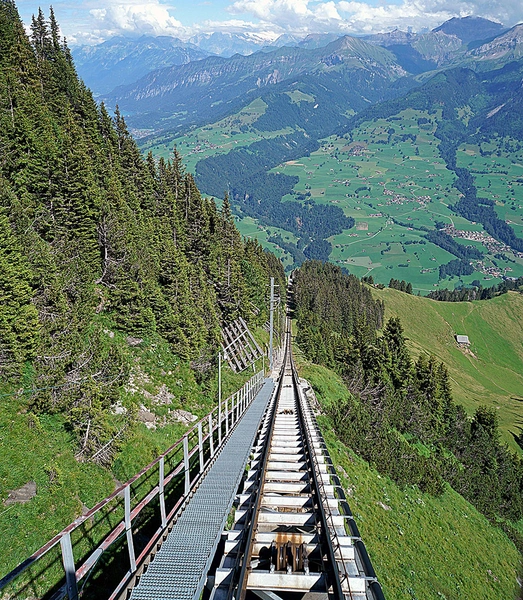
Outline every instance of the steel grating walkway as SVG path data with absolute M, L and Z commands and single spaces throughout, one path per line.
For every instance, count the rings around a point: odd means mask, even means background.
M 167 538 L 131 593 L 130 600 L 193 600 L 199 597 L 205 583 L 205 577 L 211 564 L 250 455 L 261 420 L 269 402 L 274 386 L 273 379 L 266 379 L 263 386 L 228 439 L 215 461 L 176 522 Z

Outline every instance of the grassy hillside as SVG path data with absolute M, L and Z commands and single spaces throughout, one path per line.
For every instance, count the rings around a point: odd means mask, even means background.
M 326 418 L 321 418 L 321 425 L 335 466 L 343 482 L 348 500 L 382 586 L 387 600 L 429 600 L 477 598 L 484 600 L 508 600 L 517 598 L 517 578 L 521 565 L 521 557 L 512 543 L 500 530 L 492 525 L 456 492 L 449 488 L 437 499 L 414 488 L 400 489 L 388 478 L 381 476 L 337 440 Z M 347 393 L 340 378 L 327 369 L 300 361 L 300 376 L 307 379 L 313 387 L 321 405 L 335 401 Z
M 451 375 L 455 400 L 463 405 L 471 413 L 480 405 L 494 406 L 498 412 L 501 427 L 506 441 L 515 449 L 514 435 L 520 435 L 523 427 L 523 295 L 512 292 L 487 301 L 463 302 L 439 302 L 426 298 L 413 296 L 387 288 L 374 291 L 375 295 L 385 302 L 387 320 L 391 315 L 400 317 L 411 349 L 416 355 L 423 351 L 433 354 L 447 366 Z M 458 348 L 454 338 L 455 333 L 468 335 L 471 342 L 470 350 Z
M 108 339 L 124 353 L 131 372 L 119 412 L 125 409 L 136 415 L 135 423 L 126 433 L 124 439 L 115 441 L 114 462 L 107 468 L 91 462 L 79 462 L 75 457 L 76 442 L 62 415 L 36 415 L 30 409 L 30 395 L 0 382 L 0 548 L 10 548 L 10 552 L 0 552 L 0 579 L 82 513 L 110 494 L 120 482 L 126 481 L 180 438 L 188 427 L 176 414 L 180 409 L 201 418 L 217 404 L 217 368 L 205 381 L 197 382 L 194 369 L 172 353 L 167 342 L 155 334 L 141 339 L 128 338 L 120 332 L 107 329 Z M 222 370 L 222 391 L 224 399 L 236 391 L 253 373 L 252 369 L 236 375 L 224 364 Z M 11 490 L 17 490 L 29 482 L 36 483 L 36 494 L 25 503 L 4 504 Z M 255 334 L 261 346 L 268 342 L 268 334 L 260 328 Z M 55 552 L 58 567 L 47 578 L 52 581 L 53 573 L 62 576 L 59 558 Z M 262 368 L 262 358 L 256 362 L 257 370 Z M 112 414 L 114 420 L 122 417 L 117 414 Z M 150 428 L 153 417 L 155 427 Z

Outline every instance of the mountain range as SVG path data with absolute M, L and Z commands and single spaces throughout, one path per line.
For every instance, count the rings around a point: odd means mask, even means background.
M 209 53 L 190 43 L 186 43 L 176 38 L 165 36 L 154 37 L 150 36 L 143 36 L 136 40 L 119 36 L 112 38 L 101 44 L 94 46 L 84 46 L 77 48 L 74 52 L 74 58 L 76 66 L 82 78 L 95 94 L 102 94 L 110 92 L 117 86 L 131 83 L 138 80 L 153 70 L 174 65 L 178 65 L 208 57 Z
M 156 37 L 144 36 L 137 38 L 115 37 L 95 46 L 81 46 L 73 49 L 73 55 L 80 75 L 95 94 L 107 94 L 118 86 L 132 84 L 152 71 L 202 59 L 211 55 L 229 58 L 236 54 L 247 55 L 260 51 L 270 52 L 276 48 L 289 47 L 304 49 L 315 49 L 324 47 L 338 39 L 339 35 L 334 33 L 310 34 L 301 38 L 286 33 L 274 40 L 260 34 L 215 32 L 195 35 L 187 41 L 165 36 Z M 457 53 L 466 49 L 469 44 L 491 39 L 504 33 L 506 29 L 500 24 L 481 18 L 467 17 L 459 19 L 453 18 L 430 32 L 418 34 L 396 30 L 387 33 L 364 36 L 359 38 L 369 43 L 389 48 L 401 62 L 409 56 L 411 61 L 403 66 L 410 72 L 421 72 L 445 63 Z M 413 69 L 415 58 L 427 61 Z
M 365 121 L 383 124 L 383 119 L 402 122 L 404 111 L 417 110 L 422 123 L 432 122 L 436 129 L 434 144 L 454 185 L 464 199 L 448 200 L 443 209 L 451 205 L 462 218 L 481 223 L 486 231 L 519 253 L 521 244 L 509 222 L 512 217 L 493 207 L 500 196 L 481 204 L 471 173 L 455 162 L 459 144 L 479 144 L 479 149 L 470 152 L 503 152 L 497 140 L 509 135 L 516 140 L 523 139 L 521 99 L 523 24 L 507 30 L 501 25 L 482 18 L 454 19 L 429 32 L 419 34 L 397 31 L 360 38 L 345 36 L 333 40 L 331 35 L 316 35 L 278 47 L 267 47 L 248 55 L 210 56 L 154 70 L 135 82 L 121 86 L 101 97 L 109 108 L 118 107 L 135 134 L 140 134 L 142 147 L 166 157 L 174 144 L 184 144 L 193 157 L 191 168 L 202 191 L 219 198 L 228 189 L 235 212 L 266 227 L 276 226 L 292 236 L 286 241 L 280 238 L 276 244 L 290 253 L 294 262 L 300 263 L 306 258 L 330 259 L 334 237 L 351 228 L 358 213 L 342 210 L 345 200 L 325 200 L 316 192 L 298 187 L 299 173 L 281 167 L 292 161 L 305 165 L 303 158 L 317 152 L 330 135 L 351 138 L 351 132 Z M 392 123 L 387 138 L 378 143 L 404 142 L 409 138 L 420 149 L 416 132 L 400 134 Z M 378 200 L 370 214 L 382 214 Z M 454 255 L 461 259 L 461 251 L 452 246 Z M 450 268 L 463 268 L 462 262 Z M 371 132 L 367 140 L 377 139 Z
M 210 57 L 203 60 L 153 71 L 134 84 L 120 87 L 103 98 L 109 106 L 119 105 L 129 116 L 128 122 L 133 126 L 160 129 L 199 124 L 220 118 L 270 91 L 277 94 L 285 93 L 298 84 L 303 93 L 319 83 L 331 92 L 331 102 L 340 106 L 340 116 L 348 110 L 359 111 L 370 103 L 386 98 L 388 90 L 396 80 L 407 77 L 408 73 L 387 49 L 372 45 L 358 38 L 343 37 L 323 47 L 312 49 L 284 47 L 267 52 L 259 52 L 246 56 L 237 54 L 230 58 Z
M 477 18 L 454 19 L 428 33 L 416 34 L 397 31 L 360 38 L 346 36 L 332 41 L 332 35 L 309 36 L 292 46 L 272 47 L 247 55 L 237 53 L 230 57 L 206 56 L 193 45 L 178 46 L 167 38 L 145 38 L 132 44 L 122 38 L 82 53 L 78 68 L 81 75 L 86 71 L 88 85 L 95 72 L 102 81 L 94 87 L 107 89 L 112 64 L 134 65 L 120 70 L 120 81 L 132 79 L 133 73 L 147 71 L 152 64 L 161 65 L 171 61 L 171 65 L 151 70 L 142 77 L 104 94 L 103 99 L 109 107 L 119 106 L 132 126 L 150 131 L 177 130 L 215 120 L 232 113 L 270 89 L 278 93 L 293 85 L 307 85 L 318 80 L 329 89 L 342 114 L 351 111 L 357 112 L 370 104 L 398 94 L 417 85 L 438 70 L 463 65 L 476 70 L 487 70 L 518 58 L 521 52 L 522 26 L 517 26 L 507 31 L 500 24 Z M 156 58 L 164 47 L 162 64 Z M 338 85 L 344 89 L 333 90 Z M 499 34 L 492 39 L 492 32 Z M 113 76 L 112 83 L 119 81 Z

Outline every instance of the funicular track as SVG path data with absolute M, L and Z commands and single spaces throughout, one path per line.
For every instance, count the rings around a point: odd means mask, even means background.
M 383 600 L 383 594 L 351 513 L 304 390 L 293 363 L 288 324 L 285 357 L 278 379 L 277 386 L 255 447 L 243 489 L 238 498 L 235 520 L 231 530 L 224 532 L 225 542 L 224 555 L 214 577 L 210 600 L 250 599 L 256 597 L 269 600 L 306 598 L 310 600 L 327 598 Z
M 44 596 L 53 600 L 104 597 L 113 600 L 240 600 L 258 598 L 265 600 L 344 600 L 357 599 L 380 600 L 384 597 L 344 495 L 306 395 L 306 383 L 299 380 L 292 359 L 288 321 L 282 368 L 266 379 L 260 371 L 242 389 L 224 401 L 147 467 L 69 526 L 0 581 L 0 592 L 19 581 L 20 592 L 27 587 L 25 576 L 48 553 L 60 546 L 66 581 Z M 75 548 L 81 538 L 83 523 L 107 509 L 121 512 L 123 518 L 94 549 L 85 553 L 80 565 L 75 562 Z M 79 582 L 93 571 L 101 555 L 117 544 L 124 550 L 116 563 L 113 591 L 101 594 L 80 587 Z M 138 520 L 144 508 L 150 506 L 150 529 L 142 528 Z M 130 569 L 125 574 L 125 552 L 126 548 Z M 224 529 L 233 516 L 232 528 Z M 26 597 L 15 592 L 8 597 Z

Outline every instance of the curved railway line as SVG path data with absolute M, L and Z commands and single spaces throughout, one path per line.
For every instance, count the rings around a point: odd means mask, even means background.
M 311 600 L 326 598 L 383 600 L 384 596 L 353 518 L 305 392 L 306 384 L 300 381 L 293 362 L 288 324 L 285 357 L 278 377 L 276 389 L 265 415 L 253 452 L 242 491 L 239 495 L 232 528 L 224 533 L 225 540 L 224 553 L 214 577 L 209 600 L 249 599 L 257 597 L 266 600 L 305 598 Z

